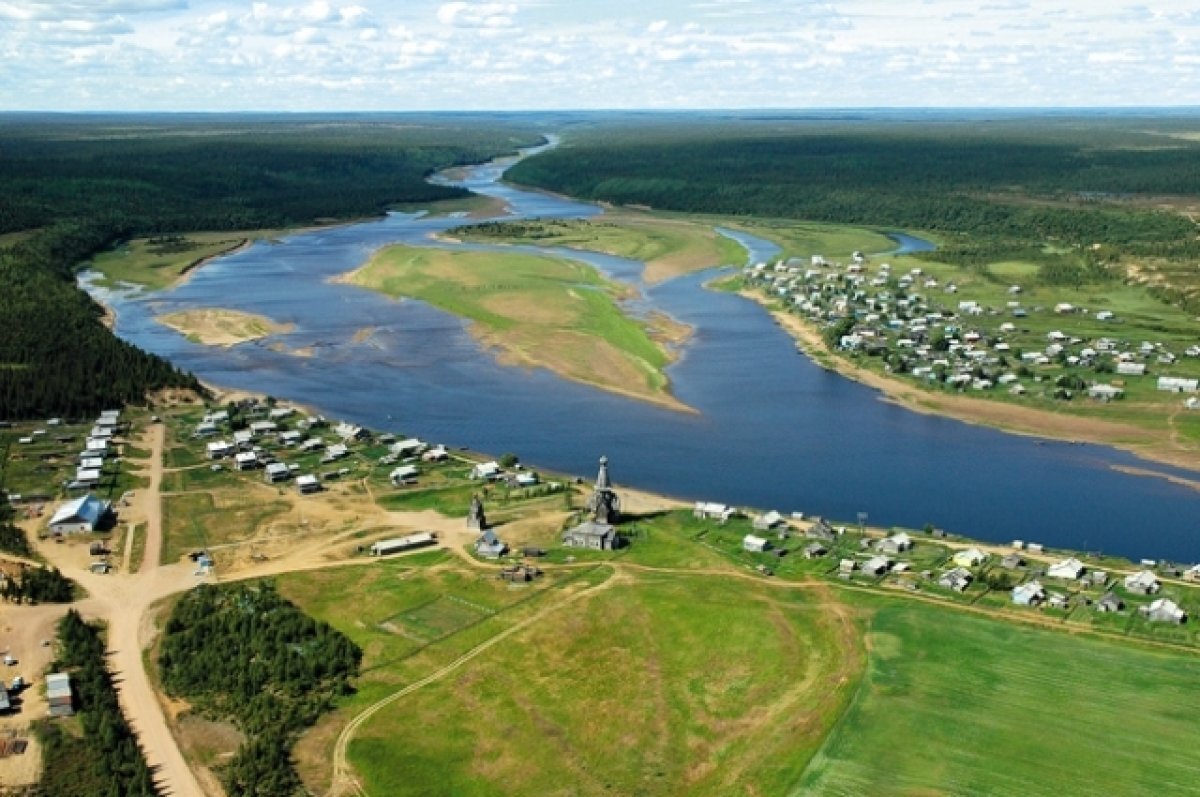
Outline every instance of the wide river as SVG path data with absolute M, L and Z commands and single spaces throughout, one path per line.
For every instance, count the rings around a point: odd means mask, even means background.
M 397 213 L 380 220 L 296 234 L 275 243 L 260 243 L 211 263 L 173 290 L 147 295 L 88 289 L 118 311 L 117 334 L 216 385 L 257 391 L 307 404 L 334 418 L 497 454 L 510 451 L 539 466 L 590 476 L 601 453 L 610 457 L 616 482 L 680 497 L 852 519 L 865 511 L 871 524 L 922 527 L 927 523 L 989 541 L 1032 540 L 1055 546 L 1191 562 L 1200 558 L 1200 493 L 1159 478 L 1127 475 L 1113 466 L 1134 466 L 1196 478 L 1196 473 L 1146 463 L 1112 448 L 1036 440 L 908 411 L 883 400 L 878 392 L 813 365 L 759 305 L 735 295 L 708 291 L 701 286 L 713 273 L 689 276 L 648 288 L 640 283 L 641 262 L 556 249 L 643 289 L 634 309 L 659 308 L 696 329 L 669 373 L 676 396 L 699 411 L 695 414 L 673 412 L 566 381 L 544 371 L 502 367 L 469 336 L 462 321 L 416 301 L 399 302 L 328 279 L 359 266 L 379 247 L 393 242 L 440 247 L 428 237 L 464 221 Z M 226 349 L 199 346 L 153 320 L 160 313 L 200 307 L 233 308 L 296 325 L 288 335 Z M 600 211 L 591 205 L 518 189 L 500 182 L 507 160 L 471 168 L 456 184 L 507 201 L 516 217 L 586 218 Z M 779 250 L 767 241 L 738 234 L 752 261 L 768 259 Z M 899 238 L 903 245 L 921 246 L 920 240 Z

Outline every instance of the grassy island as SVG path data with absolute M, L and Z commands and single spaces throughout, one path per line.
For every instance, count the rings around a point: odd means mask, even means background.
M 610 281 L 586 265 L 564 259 L 521 253 L 490 253 L 421 249 L 399 245 L 381 249 L 365 266 L 339 279 L 394 297 L 420 300 L 470 321 L 470 332 L 482 343 L 499 351 L 502 362 L 530 367 L 544 367 L 566 378 L 677 409 L 684 407 L 670 395 L 664 369 L 672 359 L 667 344 L 685 339 L 688 330 L 669 318 L 657 317 L 643 321 L 627 316 L 618 301 L 631 295 L 629 288 Z
M 228 347 L 278 334 L 290 332 L 294 326 L 287 324 L 280 324 L 262 316 L 229 309 L 203 308 L 167 314 L 157 317 L 157 321 L 187 336 L 189 340 L 208 346 Z
M 535 220 L 491 223 L 457 228 L 451 234 L 464 240 L 535 244 L 542 246 L 560 246 L 604 253 L 645 262 L 644 280 L 652 284 L 691 272 L 723 265 L 743 264 L 746 252 L 735 242 L 717 233 L 710 224 L 634 211 L 607 212 L 597 220 Z

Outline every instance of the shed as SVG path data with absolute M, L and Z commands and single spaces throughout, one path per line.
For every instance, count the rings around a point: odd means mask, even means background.
M 1115 613 L 1121 611 L 1124 607 L 1124 602 L 1112 592 L 1108 592 L 1096 603 L 1096 611 L 1103 613 Z
M 47 699 L 51 716 L 70 716 L 74 713 L 72 692 L 69 675 L 65 673 L 52 673 L 47 675 L 45 680 L 47 692 Z
M 911 550 L 913 546 L 913 542 L 910 536 L 904 532 L 899 532 L 879 541 L 876 547 L 882 552 L 890 554 L 896 554 L 905 552 Z
M 888 558 L 884 556 L 875 556 L 863 563 L 861 568 L 863 572 L 873 575 L 881 575 L 885 574 L 891 569 L 892 561 Z
M 436 544 L 437 540 L 435 534 L 428 532 L 420 532 L 404 536 L 377 541 L 370 546 L 370 553 L 374 556 L 383 556 L 404 551 Z
M 807 559 L 811 559 L 818 558 L 825 555 L 828 552 L 825 546 L 819 542 L 815 542 L 808 545 L 803 549 L 804 557 Z
M 235 465 L 238 470 L 251 470 L 257 467 L 259 463 L 256 453 L 246 451 L 240 451 L 235 456 Z

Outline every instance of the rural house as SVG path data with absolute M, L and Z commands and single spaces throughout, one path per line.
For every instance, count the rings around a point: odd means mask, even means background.
M 1046 572 L 1047 577 L 1071 580 L 1076 580 L 1080 579 L 1087 568 L 1077 558 L 1071 557 L 1051 565 Z
M 771 546 L 770 540 L 751 534 L 747 534 L 743 539 L 743 549 L 748 552 L 752 552 L 759 553 L 767 551 Z
M 1175 602 L 1166 598 L 1158 598 L 1148 605 L 1139 608 L 1139 612 L 1151 622 L 1163 622 L 1181 624 L 1186 622 L 1187 614 Z
M 953 557 L 953 562 L 960 567 L 968 568 L 977 566 L 983 563 L 987 559 L 987 555 L 977 547 L 971 547 L 957 552 Z
M 939 586 L 953 590 L 957 592 L 964 592 L 974 579 L 969 570 L 962 567 L 957 567 L 948 571 L 941 576 L 938 581 Z
M 482 532 L 475 542 L 475 550 L 476 554 L 484 558 L 493 559 L 498 559 L 508 550 L 508 546 L 500 540 L 492 530 L 488 529 Z
M 1037 606 L 1046 600 L 1046 591 L 1039 582 L 1035 580 L 1019 585 L 1012 590 L 1012 601 L 1015 605 L 1024 606 Z
M 55 512 L 49 523 L 49 529 L 52 534 L 58 535 L 95 532 L 110 513 L 111 504 L 88 493 L 64 504 Z
M 1154 573 L 1148 570 L 1143 570 L 1128 576 L 1124 580 L 1124 585 L 1126 590 L 1133 594 L 1150 595 L 1159 591 L 1161 585 Z

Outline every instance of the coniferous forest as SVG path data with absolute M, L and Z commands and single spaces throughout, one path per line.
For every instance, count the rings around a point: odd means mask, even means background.
M 1166 119 L 1041 117 L 1025 118 L 997 113 L 952 121 L 920 116 L 879 121 L 798 114 L 675 117 L 668 120 L 614 121 L 575 131 L 564 146 L 518 164 L 508 175 L 511 180 L 583 198 L 676 211 L 822 221 L 939 232 L 947 238 L 938 258 L 966 263 L 1030 248 L 1031 242 L 1057 241 L 1070 245 L 1111 244 L 1129 252 L 1163 256 L 1200 254 L 1195 225 L 1180 214 L 1158 211 L 1154 199 L 1200 195 L 1200 145 Z
M 47 797 L 152 797 L 159 793 L 133 733 L 119 706 L 112 676 L 105 663 L 105 646 L 100 625 L 86 623 L 72 608 L 59 624 L 57 669 L 70 674 L 76 709 L 84 733 L 76 735 L 50 719 L 41 721 L 37 729 L 44 745 L 44 757 L 55 765 L 45 767 L 38 794 Z
M 170 694 L 186 698 L 200 713 L 213 719 L 233 722 L 248 738 L 221 773 L 230 797 L 291 797 L 302 786 L 290 759 L 290 749 L 297 735 L 332 707 L 336 698 L 351 691 L 350 679 L 357 674 L 363 652 L 345 636 L 327 624 L 310 618 L 277 593 L 271 582 L 225 588 L 203 585 L 185 594 L 176 605 L 166 626 L 158 661 L 163 684 Z
M 136 235 L 275 227 L 375 215 L 398 203 L 423 202 L 465 196 L 464 190 L 428 184 L 424 178 L 438 168 L 482 160 L 539 140 L 529 125 L 463 115 L 390 117 L 382 116 L 78 116 L 13 114 L 0 121 L 0 234 L 21 233 L 0 240 L 0 362 L 0 418 L 81 417 L 106 407 L 140 401 L 148 391 L 168 387 L 199 388 L 196 380 L 163 360 L 119 341 L 102 323 L 103 310 L 73 283 L 79 263 L 120 241 Z

